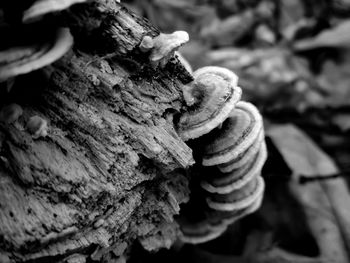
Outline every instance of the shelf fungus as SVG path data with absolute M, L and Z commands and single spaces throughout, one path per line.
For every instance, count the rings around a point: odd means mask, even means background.
M 265 146 L 265 142 L 261 147 L 258 153 L 246 164 L 240 168 L 235 169 L 229 173 L 223 173 L 218 171 L 215 173 L 204 176 L 204 179 L 201 183 L 201 187 L 207 191 L 212 193 L 226 194 L 239 189 L 245 186 L 248 182 L 252 180 L 259 174 L 260 174 L 267 157 L 266 144 Z M 208 169 L 209 172 L 213 169 Z
M 217 67 L 205 67 L 193 72 L 194 81 L 184 87 L 183 94 L 189 110 L 180 117 L 177 129 L 179 134 L 184 140 L 199 139 L 192 145 L 194 153 L 198 156 L 199 162 L 190 171 L 194 179 L 194 191 L 190 201 L 192 209 L 186 209 L 183 217 L 193 218 L 200 211 L 205 215 L 191 225 L 187 222 L 184 226 L 180 220 L 180 225 L 182 232 L 182 241 L 190 243 L 201 243 L 217 238 L 228 226 L 241 218 L 254 212 L 261 206 L 265 185 L 264 181 L 261 175 L 263 166 L 267 158 L 267 151 L 262 117 L 256 107 L 248 102 L 240 101 L 241 90 L 237 85 L 238 80 L 236 75 L 228 69 Z
M 193 209 L 192 212 L 197 214 L 197 212 L 202 214 L 201 218 L 194 221 L 188 220 L 181 220 L 179 221 L 181 233 L 180 236 L 180 240 L 186 243 L 197 244 L 204 243 L 217 238 L 225 232 L 228 226 L 240 219 L 256 211 L 261 206 L 262 198 L 262 194 L 257 193 L 263 189 L 263 181 L 260 177 L 256 183 L 258 183 L 257 190 L 253 190 L 250 193 L 252 187 L 247 188 L 244 193 L 240 193 L 240 196 L 236 195 L 237 198 L 242 198 L 245 202 L 246 206 L 240 205 L 241 208 L 230 209 L 224 209 L 221 207 L 228 206 L 232 208 L 232 204 L 236 204 L 238 202 L 226 201 L 234 198 L 235 197 L 221 197 L 224 201 L 217 200 L 217 202 L 213 201 L 213 207 L 200 205 L 200 204 Z M 199 206 L 202 211 L 196 211 Z M 242 203 L 244 201 L 238 201 Z
M 176 31 L 171 34 L 167 34 L 161 33 L 157 36 L 153 38 L 149 36 L 144 36 L 141 42 L 139 47 L 142 52 L 146 52 L 150 51 L 149 59 L 152 66 L 155 67 L 159 66 L 162 68 L 167 64 L 170 58 L 174 56 L 176 50 L 177 50 L 183 45 L 189 41 L 189 36 L 187 32 L 183 31 Z
M 26 10 L 24 11 L 22 19 L 23 22 L 26 23 L 32 22 L 38 20 L 42 17 L 47 14 L 64 10 L 75 4 L 86 2 L 88 0 L 37 0 Z
M 191 97 L 188 94 L 192 95 L 192 106 L 180 118 L 178 125 L 178 132 L 182 139 L 186 141 L 190 139 L 194 139 L 208 133 L 217 127 L 221 125 L 235 107 L 236 103 L 240 100 L 242 91 L 237 85 L 237 77 L 229 70 L 217 67 L 206 67 L 193 72 L 194 81 L 186 86 L 187 97 Z
M 62 57 L 71 47 L 73 43 L 73 38 L 68 28 L 60 28 L 49 31 L 42 31 L 40 27 L 36 28 L 30 27 L 27 29 L 24 25 L 23 32 L 23 38 L 17 40 L 18 36 L 15 36 L 7 30 L 9 38 L 13 37 L 13 40 L 9 39 L 5 40 L 10 44 L 8 46 L 4 45 L 0 45 L 0 82 L 2 82 L 19 75 L 28 73 L 48 65 Z
M 261 205 L 262 201 L 262 195 L 261 195 L 248 206 L 242 209 L 227 211 L 229 210 L 219 210 L 208 207 L 206 212 L 207 216 L 207 220 L 210 222 L 220 222 L 228 226 L 234 223 L 240 219 L 248 215 L 253 213 L 259 209 Z
M 32 116 L 28 121 L 26 126 L 27 130 L 32 136 L 34 139 L 38 139 L 38 138 L 47 136 L 48 130 L 48 125 L 46 120 L 38 116 Z
M 246 208 L 253 204 L 262 194 L 264 190 L 264 182 L 261 176 L 257 176 L 246 184 L 242 187 L 229 193 L 225 194 L 209 194 L 206 200 L 210 208 L 221 211 L 234 211 Z
M 234 170 L 243 166 L 248 163 L 252 156 L 256 155 L 259 150 L 262 146 L 262 143 L 264 143 L 265 135 L 263 129 L 259 134 L 257 138 L 249 148 L 245 151 L 238 155 L 238 157 L 226 163 L 221 164 L 217 165 L 218 168 L 221 172 L 226 173 L 232 172 Z
M 238 158 L 252 146 L 263 129 L 262 118 L 259 112 L 254 105 L 246 102 L 240 101 L 227 119 L 223 123 L 221 129 L 217 129 L 210 135 L 210 139 L 206 145 L 204 152 L 203 160 L 202 164 L 205 166 L 211 166 L 231 162 Z
M 209 222 L 208 220 L 203 220 L 194 223 L 190 222 L 180 222 L 180 226 L 181 232 L 180 238 L 183 242 L 188 243 L 194 244 L 203 243 L 214 239 L 218 237 L 224 232 L 225 232 L 227 228 L 227 224 L 223 223 L 221 220 L 216 222 L 216 223 Z

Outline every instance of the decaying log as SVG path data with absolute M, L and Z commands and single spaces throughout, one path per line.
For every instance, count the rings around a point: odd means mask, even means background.
M 23 115 L 16 123 L 9 125 L 0 123 L 0 262 L 85 262 L 86 258 L 107 261 L 121 257 L 137 239 L 147 250 L 153 250 L 170 245 L 176 239 L 177 225 L 172 217 L 179 212 L 179 204 L 188 198 L 187 179 L 180 170 L 193 164 L 191 149 L 179 138 L 174 128 L 177 116 L 184 108 L 181 86 L 191 81 L 191 77 L 175 57 L 161 70 L 152 68 L 148 63 L 147 56 L 138 50 L 138 45 L 145 34 L 156 35 L 160 33 L 146 21 L 135 16 L 114 1 L 105 0 L 77 6 L 58 17 L 69 27 L 75 39 L 75 47 L 64 58 L 41 71 L 18 77 L 10 93 L 1 93 L 1 104 L 15 102 L 23 107 Z M 33 139 L 26 129 L 26 121 L 35 114 L 48 121 L 49 128 L 47 137 Z M 43 76 L 50 77 L 43 82 Z

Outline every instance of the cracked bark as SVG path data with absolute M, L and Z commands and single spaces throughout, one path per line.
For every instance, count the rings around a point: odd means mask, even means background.
M 70 29 L 75 39 L 75 47 L 59 61 L 41 71 L 18 78 L 12 91 L 8 94 L 1 93 L 0 103 L 15 102 L 22 106 L 24 113 L 17 123 L 10 125 L 0 124 L 0 262 L 85 262 L 86 258 L 108 262 L 121 256 L 137 239 L 146 249 L 154 250 L 171 244 L 176 237 L 177 226 L 172 217 L 179 212 L 179 204 L 188 198 L 187 180 L 181 171 L 193 163 L 192 152 L 176 133 L 174 127 L 176 116 L 183 110 L 182 85 L 191 81 L 191 77 L 175 57 L 163 70 L 154 69 L 147 63 L 147 55 L 140 52 L 137 47 L 144 35 L 156 35 L 160 33 L 146 21 L 133 15 L 113 1 L 106 0 L 77 6 L 59 16 Z M 49 133 L 47 137 L 34 140 L 25 129 L 25 123 L 32 115 L 39 115 L 49 122 Z M 51 77 L 43 81 L 48 71 Z

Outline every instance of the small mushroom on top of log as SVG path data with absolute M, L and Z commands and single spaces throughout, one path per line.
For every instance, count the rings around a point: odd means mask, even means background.
M 48 132 L 48 128 L 47 121 L 39 116 L 32 116 L 28 121 L 26 127 L 28 131 L 32 136 L 35 139 L 37 139 L 41 137 L 46 137 Z
M 149 59 L 152 66 L 155 67 L 159 66 L 162 68 L 167 64 L 170 58 L 174 56 L 176 50 L 177 50 L 183 45 L 189 41 L 189 36 L 187 32 L 183 31 L 176 31 L 171 34 L 167 34 L 161 33 L 157 36 L 153 38 L 149 36 L 144 36 L 141 42 L 139 47 L 142 52 L 146 52 L 150 51 Z

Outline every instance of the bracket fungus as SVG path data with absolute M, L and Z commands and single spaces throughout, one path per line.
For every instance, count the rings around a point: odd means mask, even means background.
M 166 65 L 171 57 L 174 56 L 174 52 L 180 48 L 183 45 L 189 41 L 189 36 L 187 32 L 183 31 L 176 31 L 171 34 L 167 34 L 161 33 L 157 36 L 153 38 L 149 36 L 144 36 L 141 42 L 139 47 L 142 52 L 146 52 L 150 51 L 149 59 L 153 67 L 160 66 L 162 68 Z
M 21 39 L 22 43 L 16 43 L 15 47 L 11 46 L 11 47 L 0 50 L 0 82 L 5 81 L 10 78 L 19 75 L 28 73 L 48 65 L 62 57 L 71 47 L 73 43 L 73 38 L 68 28 L 61 28 L 55 29 L 54 33 L 48 32 L 41 32 L 39 27 L 34 33 L 37 34 L 42 41 L 38 43 L 34 35 L 32 39 Z M 45 39 L 42 39 L 44 35 Z
M 264 188 L 262 178 L 259 178 L 257 183 L 262 183 L 263 184 L 258 186 L 258 191 L 251 191 L 253 192 L 245 191 L 246 196 L 240 194 L 245 197 L 244 202 L 245 202 L 246 206 L 242 206 L 242 201 L 239 209 L 223 209 L 222 206 L 236 204 L 238 202 L 232 202 L 228 204 L 223 204 L 219 202 L 212 202 L 213 207 L 207 206 L 197 206 L 203 211 L 193 211 L 197 209 L 195 207 L 192 212 L 196 213 L 197 212 L 202 213 L 201 219 L 194 222 L 187 220 L 182 220 L 179 222 L 181 231 L 180 238 L 181 241 L 186 243 L 197 244 L 207 242 L 218 237 L 224 233 L 229 225 L 246 216 L 256 211 L 261 205 L 262 199 L 262 195 L 260 192 Z M 224 200 L 231 198 L 229 197 L 224 197 Z
M 201 183 L 201 187 L 207 191 L 211 193 L 218 193 L 225 194 L 242 187 L 255 177 L 260 173 L 265 162 L 267 157 L 266 146 L 264 142 L 259 151 L 248 163 L 243 166 L 228 173 L 223 173 L 219 172 L 215 173 L 211 176 L 206 176 L 204 180 Z
M 257 138 L 262 129 L 262 118 L 259 112 L 253 104 L 241 101 L 237 103 L 235 110 L 234 108 L 229 117 L 223 123 L 222 128 L 215 131 L 210 137 L 209 141 L 206 145 L 202 164 L 205 166 L 211 166 L 229 162 L 238 157 L 250 147 Z
M 216 165 L 221 172 L 225 173 L 229 173 L 235 169 L 239 168 L 248 163 L 252 156 L 256 155 L 264 142 L 265 138 L 265 135 L 263 129 L 259 134 L 255 141 L 252 144 L 247 150 L 238 155 L 238 157 L 226 163 Z
M 180 224 L 181 230 L 181 234 L 180 238 L 183 242 L 188 243 L 194 244 L 203 243 L 209 241 L 218 237 L 224 232 L 226 231 L 227 227 L 227 225 L 220 221 L 215 224 L 210 222 L 206 220 L 205 220 L 195 223 L 183 222 Z
M 194 72 L 193 75 L 195 80 L 193 82 L 186 86 L 188 93 L 192 95 L 194 101 L 192 107 L 180 117 L 178 125 L 178 132 L 184 141 L 185 140 L 194 139 L 208 133 L 218 126 L 222 124 L 224 120 L 228 117 L 230 113 L 234 108 L 237 102 L 240 100 L 242 91 L 237 85 L 237 77 L 231 71 L 217 67 L 205 67 Z
M 47 135 L 48 131 L 48 125 L 46 120 L 38 116 L 32 116 L 28 121 L 26 127 L 28 131 L 32 136 L 35 139 L 37 139 L 41 137 L 45 137 Z
M 241 90 L 237 85 L 238 79 L 236 75 L 228 69 L 212 66 L 199 69 L 193 73 L 194 81 L 183 88 L 184 99 L 189 110 L 181 115 L 176 129 L 183 140 L 198 139 L 198 144 L 193 143 L 195 153 L 198 145 L 204 149 L 197 153 L 201 161 L 190 171 L 198 175 L 200 190 L 194 192 L 195 196 L 191 197 L 193 209 L 189 209 L 183 217 L 191 217 L 198 212 L 198 207 L 204 208 L 204 214 L 198 222 L 192 223 L 192 230 L 189 221 L 184 225 L 180 224 L 184 242 L 193 243 L 199 243 L 206 242 L 217 237 L 231 224 L 243 217 L 256 211 L 260 206 L 262 202 L 265 185 L 261 172 L 267 157 L 267 152 L 262 117 L 256 107 L 250 103 L 241 101 Z M 212 226 L 221 226 L 220 231 Z
M 24 11 L 22 20 L 25 24 L 26 23 L 32 22 L 39 19 L 43 16 L 47 14 L 64 10 L 75 4 L 80 3 L 86 2 L 86 0 L 37 0 L 26 10 Z
M 246 216 L 256 211 L 260 208 L 263 198 L 263 197 L 262 193 L 259 197 L 254 200 L 251 204 L 246 207 L 242 209 L 236 209 L 228 211 L 229 210 L 219 210 L 214 208 L 210 208 L 211 212 L 210 217 L 213 217 L 222 220 L 225 224 L 229 225 Z
M 227 194 L 210 194 L 206 199 L 208 206 L 214 209 L 221 211 L 233 211 L 243 209 L 250 206 L 252 204 L 261 196 L 264 189 L 264 182 L 261 176 L 257 176 L 242 187 Z

